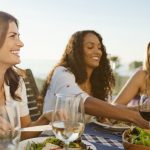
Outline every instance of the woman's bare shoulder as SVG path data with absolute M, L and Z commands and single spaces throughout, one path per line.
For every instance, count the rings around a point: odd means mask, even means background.
M 135 72 L 132 78 L 132 79 L 141 85 L 143 85 L 144 82 L 145 84 L 146 71 L 144 70 L 139 70 Z
M 141 77 L 145 77 L 146 75 L 146 71 L 142 69 L 137 71 L 136 71 L 133 76 Z

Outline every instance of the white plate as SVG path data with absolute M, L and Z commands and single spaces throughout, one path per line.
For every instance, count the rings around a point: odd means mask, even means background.
M 116 124 L 117 125 L 111 125 L 104 123 L 98 122 L 95 117 L 94 119 L 93 117 L 92 122 L 93 122 L 103 127 L 113 131 L 123 131 L 130 128 L 131 127 L 127 125 L 123 126 L 120 126 Z
M 48 137 L 40 137 L 36 138 L 33 138 L 21 141 L 19 144 L 19 149 L 17 150 L 24 150 L 25 147 L 28 142 L 32 142 L 33 141 L 39 143 L 43 142 L 45 139 L 50 138 Z M 94 145 L 87 141 L 83 140 L 82 141 L 84 144 L 88 145 L 87 148 L 91 148 L 92 150 L 96 150 L 96 147 Z M 73 150 L 72 148 L 71 150 Z M 75 150 L 75 149 L 74 148 L 74 150 Z

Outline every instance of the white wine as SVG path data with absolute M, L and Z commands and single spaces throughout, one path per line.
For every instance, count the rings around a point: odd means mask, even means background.
M 65 142 L 65 141 L 70 142 L 74 141 L 75 140 L 79 137 L 80 137 L 84 130 L 84 124 L 79 122 L 71 122 L 55 121 L 54 123 L 53 121 L 52 128 L 54 133 L 56 137 L 57 138 Z

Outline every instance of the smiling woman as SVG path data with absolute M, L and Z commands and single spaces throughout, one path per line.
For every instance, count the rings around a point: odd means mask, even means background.
M 67 45 L 64 53 L 61 59 L 56 68 L 56 70 L 60 66 L 62 66 L 66 68 L 66 69 L 74 74 L 77 84 L 79 84 L 81 89 L 90 94 L 98 98 L 105 100 L 112 94 L 112 89 L 115 83 L 115 81 L 109 60 L 108 61 L 106 49 L 103 43 L 103 39 L 102 39 L 101 35 L 94 31 L 90 30 L 83 30 L 85 31 L 80 31 L 73 34 L 70 39 Z M 52 74 L 50 73 L 47 81 L 47 87 L 49 83 L 53 74 L 53 71 Z M 88 91 L 85 90 L 88 89 Z M 43 91 L 46 92 L 46 90 Z
M 8 27 L 8 31 L 6 37 L 6 38 L 1 48 L 0 54 L 1 52 L 1 57 L 3 58 L 6 63 L 6 60 L 9 65 L 10 63 L 10 66 L 13 65 L 20 63 L 20 55 L 19 57 L 20 48 L 23 47 L 23 43 L 22 42 L 19 38 L 18 28 L 17 27 L 15 22 L 10 22 Z
M 96 32 L 92 30 L 85 30 L 81 31 L 78 31 L 73 34 L 69 40 L 63 55 L 60 61 L 49 75 L 49 76 L 46 82 L 43 94 L 45 96 L 44 103 L 44 111 L 54 110 L 55 103 L 54 94 L 61 94 L 65 95 L 76 94 L 81 94 L 84 101 L 85 112 L 89 115 L 93 115 L 98 117 L 100 116 L 104 117 L 113 118 L 117 120 L 121 120 L 133 122 L 143 127 L 148 128 L 148 122 L 143 119 L 138 112 L 131 111 L 126 108 L 122 108 L 116 107 L 111 105 L 106 102 L 112 92 L 112 88 L 114 85 L 114 78 L 110 63 L 107 57 L 107 53 L 101 35 Z M 87 121 L 91 118 L 88 116 Z
M 96 36 L 97 35 L 95 35 L 91 33 L 87 33 L 89 34 L 85 35 L 83 45 L 84 53 L 84 57 L 85 63 L 87 68 L 89 68 L 89 70 L 93 70 L 92 68 L 98 67 L 99 65 L 100 59 L 102 55 L 101 46 L 101 44 Z
M 98 98 L 105 100 L 109 97 L 111 96 L 112 90 L 113 85 L 114 86 L 115 82 L 110 63 L 107 57 L 107 54 L 106 49 L 103 43 L 102 37 L 96 32 L 91 30 L 84 30 L 86 31 L 82 31 L 74 33 L 70 39 L 67 45 L 63 56 L 60 62 L 56 68 L 54 69 L 54 73 L 50 74 L 48 80 L 55 78 L 58 75 L 61 79 L 60 74 L 65 77 L 61 77 L 66 79 L 66 84 L 64 79 L 64 86 L 68 87 L 68 88 L 69 92 L 73 94 L 78 91 L 80 93 L 85 92 L 85 93 Z M 46 110 L 50 109 L 54 107 L 52 101 L 48 101 L 49 98 L 46 94 L 44 109 Z M 71 80 L 68 76 L 70 76 L 69 74 L 73 73 L 75 75 L 75 79 Z M 79 86 L 80 87 L 73 87 L 73 80 L 77 80 L 76 81 Z M 56 93 L 60 91 L 53 91 L 53 87 L 52 89 L 53 84 L 53 80 L 49 83 L 52 83 L 51 86 L 51 92 L 52 92 Z M 91 116 L 87 116 L 87 121 L 90 121 Z M 66 91 L 66 95 L 67 93 L 68 91 Z
M 0 106 L 8 107 L 7 106 L 7 102 L 15 103 L 17 105 L 18 115 L 18 120 L 20 120 L 19 126 L 22 127 L 33 126 L 37 125 L 48 124 L 51 119 L 51 112 L 46 113 L 40 116 L 39 119 L 34 122 L 32 122 L 29 114 L 29 110 L 27 104 L 27 98 L 25 84 L 23 80 L 23 76 L 19 73 L 19 69 L 14 66 L 19 63 L 20 63 L 20 58 L 19 54 L 20 50 L 24 45 L 22 41 L 20 40 L 19 36 L 18 23 L 17 19 L 13 16 L 5 12 L 0 11 Z M 0 124 L 0 135 L 11 130 L 12 130 L 12 123 L 8 126 L 6 126 L 6 121 L 3 121 L 3 120 L 0 115 L 0 120 L 2 120 Z M 32 135 L 27 133 L 22 134 L 22 138 L 27 138 L 36 136 L 40 133 L 35 132 L 37 133 L 32 133 Z M 12 116 L 8 114 L 9 119 L 11 120 Z M 3 122 L 5 124 L 2 126 Z M 6 112 L 8 113 L 7 109 Z

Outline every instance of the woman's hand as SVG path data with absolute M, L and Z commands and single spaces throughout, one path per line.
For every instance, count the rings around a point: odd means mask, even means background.
M 43 117 L 45 119 L 49 122 L 53 121 L 52 120 L 52 115 L 53 111 L 47 111 L 49 112 L 44 112 L 42 116 L 40 117 Z
M 12 130 L 13 130 L 11 124 L 6 120 L 2 117 L 0 115 L 0 137 L 3 137 L 9 135 Z
M 108 124 L 108 125 L 112 125 L 112 124 L 111 120 L 105 117 L 97 117 L 97 121 L 101 123 Z
M 134 123 L 140 127 L 142 128 L 149 129 L 150 129 L 150 123 L 144 119 L 142 117 L 139 112 L 137 112 L 135 111 L 133 112 L 137 114 L 133 115 L 132 120 L 133 118 L 133 123 Z

